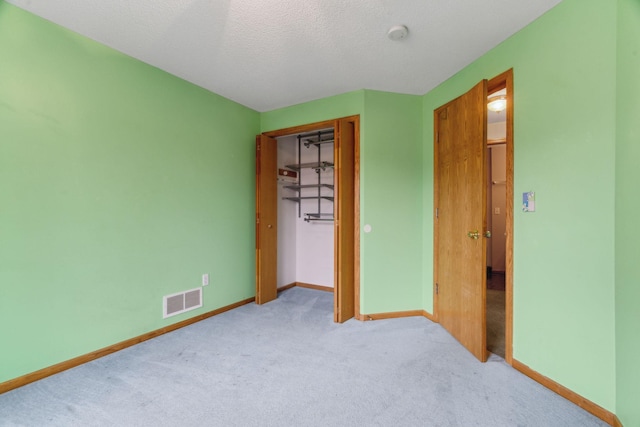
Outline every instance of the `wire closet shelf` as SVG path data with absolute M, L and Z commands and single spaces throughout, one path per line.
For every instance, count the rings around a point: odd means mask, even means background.
M 334 179 L 332 172 L 330 182 L 326 182 L 326 172 L 330 171 L 333 172 L 334 163 L 332 161 L 322 160 L 322 147 L 326 144 L 334 144 L 334 130 L 324 130 L 320 131 L 307 133 L 297 135 L 297 153 L 298 161 L 294 164 L 286 164 L 285 168 L 298 172 L 295 184 L 285 185 L 284 188 L 297 192 L 296 196 L 283 197 L 283 199 L 293 201 L 298 203 L 298 217 L 302 216 L 302 208 L 303 200 L 317 200 L 316 212 L 308 212 L 304 213 L 304 221 L 308 222 L 315 221 L 333 221 L 334 217 L 333 212 L 323 212 L 322 207 L 322 201 L 327 200 L 333 202 Z M 302 150 L 303 146 L 308 149 L 317 149 L 317 161 L 309 162 L 302 162 Z M 302 169 L 313 169 L 316 173 L 316 179 L 311 183 L 303 183 L 302 176 Z

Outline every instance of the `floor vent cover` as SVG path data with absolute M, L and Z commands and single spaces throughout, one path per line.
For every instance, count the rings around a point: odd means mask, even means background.
M 197 308 L 202 307 L 202 288 L 197 288 L 186 291 L 166 296 L 163 297 L 163 318 L 170 317 Z

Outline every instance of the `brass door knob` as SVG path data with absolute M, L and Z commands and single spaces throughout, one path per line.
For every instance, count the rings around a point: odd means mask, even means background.
M 480 233 L 476 230 L 474 231 L 469 231 L 467 234 L 468 237 L 473 239 L 475 240 L 479 239 L 480 235 Z

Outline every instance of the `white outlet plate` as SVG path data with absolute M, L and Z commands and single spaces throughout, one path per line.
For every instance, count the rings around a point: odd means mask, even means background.
M 209 274 L 207 273 L 202 275 L 202 286 L 206 286 L 209 285 Z

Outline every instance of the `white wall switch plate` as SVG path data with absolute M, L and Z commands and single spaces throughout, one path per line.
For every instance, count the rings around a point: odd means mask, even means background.
M 523 209 L 522 207 L 523 212 L 535 212 L 535 193 L 534 191 L 531 191 L 523 193 Z
M 209 285 L 209 274 L 207 273 L 202 275 L 202 286 L 206 286 Z

